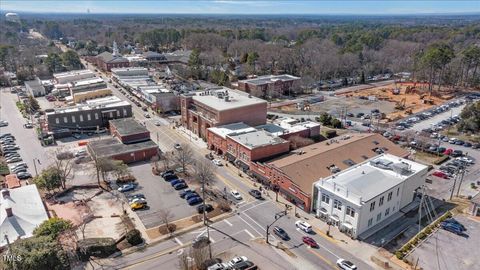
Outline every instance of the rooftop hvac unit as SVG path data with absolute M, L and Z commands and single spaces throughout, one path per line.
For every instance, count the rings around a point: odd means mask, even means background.
M 392 166 L 393 171 L 402 175 L 407 175 L 412 173 L 411 166 L 411 165 L 405 162 L 402 162 L 398 163 L 394 163 Z
M 375 159 L 377 160 L 370 161 L 370 165 L 371 165 L 378 168 L 383 169 L 392 170 L 392 168 L 393 162 L 385 159 Z

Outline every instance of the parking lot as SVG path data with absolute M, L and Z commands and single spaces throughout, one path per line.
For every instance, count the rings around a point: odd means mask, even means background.
M 480 250 L 478 247 L 478 239 L 480 239 L 480 220 L 475 220 L 467 216 L 458 216 L 454 217 L 467 228 L 466 236 L 460 236 L 450 232 L 440 229 L 428 237 L 426 241 L 416 248 L 412 254 L 407 258 L 415 263 L 418 258 L 418 265 L 421 269 L 428 270 L 438 270 L 445 269 L 452 270 L 475 269 L 479 269 L 478 263 L 480 255 Z
M 161 225 L 163 222 L 158 212 L 163 209 L 172 211 L 173 216 L 172 220 L 176 220 L 190 216 L 197 213 L 195 206 L 189 206 L 185 199 L 180 198 L 179 191 L 174 190 L 172 186 L 167 182 L 163 180 L 160 176 L 153 175 L 150 163 L 140 163 L 129 167 L 136 177 L 138 185 L 134 191 L 125 193 L 128 195 L 139 193 L 145 195 L 149 208 L 141 210 L 137 210 L 136 212 L 142 222 L 147 229 Z

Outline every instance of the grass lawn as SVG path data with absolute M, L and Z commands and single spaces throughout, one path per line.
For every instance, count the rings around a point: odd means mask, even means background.
M 458 131 L 455 125 L 452 127 L 443 131 L 442 130 L 442 134 L 451 138 L 452 137 L 454 137 L 461 140 L 476 143 L 480 143 L 480 135 L 473 134 L 471 135 L 466 134 Z

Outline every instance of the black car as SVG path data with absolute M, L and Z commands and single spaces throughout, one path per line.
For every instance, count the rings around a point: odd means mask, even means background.
M 179 190 L 187 188 L 188 186 L 185 182 L 181 182 L 176 184 L 172 187 L 176 190 Z
M 452 157 L 458 157 L 463 156 L 463 152 L 460 150 L 454 150 L 451 154 Z
M 477 143 L 472 145 L 472 149 L 479 149 L 480 147 L 480 143 Z
M 249 270 L 254 270 L 259 268 L 253 263 L 249 261 L 242 261 L 232 266 L 233 269 L 236 270 L 244 270 L 248 269 Z
M 287 241 L 290 239 L 290 238 L 287 232 L 285 231 L 281 228 L 277 226 L 274 226 L 273 230 L 274 234 L 281 238 L 282 240 Z
M 466 142 L 462 145 L 465 147 L 472 147 L 472 143 L 468 142 Z
M 465 143 L 465 142 L 461 140 L 457 140 L 455 143 L 455 145 L 464 145 Z
M 252 196 L 257 199 L 261 199 L 262 198 L 261 193 L 260 191 L 253 189 L 249 191 L 249 194 Z
M 209 204 L 205 204 L 204 206 L 203 204 L 198 206 L 197 207 L 197 211 L 199 214 L 203 214 L 204 212 L 204 211 L 208 213 L 214 210 L 213 206 Z
M 182 199 L 186 197 L 185 196 L 189 194 L 189 193 L 193 193 L 196 192 L 189 189 L 186 189 L 182 191 L 179 193 L 179 195 Z
M 169 182 L 173 180 L 178 179 L 178 177 L 174 174 L 170 174 L 163 176 L 164 180 Z
M 174 174 L 175 174 L 173 170 L 168 170 L 161 172 L 160 176 L 161 175 L 163 178 L 165 175 Z

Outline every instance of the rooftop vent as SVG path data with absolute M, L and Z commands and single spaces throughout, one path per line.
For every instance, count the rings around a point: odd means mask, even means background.
M 331 165 L 328 167 L 327 167 L 330 171 L 330 172 L 334 174 L 339 172 L 342 170 L 335 165 L 333 164 Z
M 393 171 L 402 175 L 408 175 L 414 172 L 411 169 L 411 165 L 405 162 L 401 162 L 399 163 L 394 163 L 392 166 Z
M 383 169 L 392 170 L 393 161 L 392 163 L 391 161 L 384 159 L 375 159 L 377 160 L 370 161 L 370 165 L 371 165 L 378 168 Z

